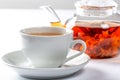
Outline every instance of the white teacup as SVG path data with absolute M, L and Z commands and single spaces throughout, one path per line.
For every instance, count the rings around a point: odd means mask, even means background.
M 86 45 L 84 41 L 80 40 L 73 40 L 73 32 L 72 30 L 68 30 L 64 28 L 53 27 L 49 27 L 49 26 L 47 27 L 36 27 L 23 29 L 20 31 L 22 35 L 23 43 L 23 52 L 28 58 L 32 63 L 34 67 L 39 68 L 53 68 L 58 67 L 64 63 L 80 55 L 85 52 L 86 48 Z M 67 58 L 66 58 L 70 50 L 76 43 L 78 43 L 82 44 L 83 48 L 83 50 L 79 53 Z

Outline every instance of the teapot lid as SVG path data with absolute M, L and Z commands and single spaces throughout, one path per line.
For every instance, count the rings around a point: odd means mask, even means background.
M 76 2 L 75 5 L 76 7 L 85 6 L 91 6 L 102 7 L 106 7 L 110 6 L 115 7 L 117 6 L 117 3 L 115 1 L 111 0 L 80 0 Z
M 76 9 L 78 14 L 85 16 L 105 16 L 110 15 L 115 12 L 116 12 L 117 8 L 117 6 L 118 6 L 116 2 L 112 0 L 80 0 L 76 2 L 75 5 Z

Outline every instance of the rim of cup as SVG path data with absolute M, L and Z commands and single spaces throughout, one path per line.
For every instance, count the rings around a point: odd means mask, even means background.
M 71 33 L 73 34 L 73 31 L 72 30 L 60 27 L 55 26 L 57 27 L 47 26 L 37 26 L 39 27 L 34 27 L 24 28 L 20 30 L 20 33 L 23 35 L 29 36 L 40 37 L 58 37 L 67 35 Z M 52 29 L 53 27 L 54 31 L 56 29 L 57 30 L 56 33 L 57 33 L 58 30 L 57 29 L 60 29 L 64 31 L 61 33 L 63 35 L 55 36 L 41 36 L 33 35 L 29 34 L 33 32 L 29 32 L 31 31 L 41 29 L 43 28 Z

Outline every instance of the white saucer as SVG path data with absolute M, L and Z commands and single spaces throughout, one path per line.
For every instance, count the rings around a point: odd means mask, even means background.
M 88 55 L 84 54 L 83 54 L 80 56 L 70 61 L 65 64 L 60 68 L 32 68 L 32 65 L 28 62 L 26 57 L 22 54 L 22 51 L 13 51 L 15 52 L 11 52 L 7 54 L 2 57 L 2 61 L 7 65 L 12 68 L 21 76 L 27 78 L 33 78 L 42 79 L 46 79 L 57 78 L 67 76 L 72 74 L 82 69 L 88 62 L 90 58 Z M 73 50 L 72 50 L 71 49 L 70 54 L 74 54 L 78 52 Z

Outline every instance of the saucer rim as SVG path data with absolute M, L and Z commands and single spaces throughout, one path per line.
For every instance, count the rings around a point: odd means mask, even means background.
M 61 69 L 65 70 L 63 69 L 68 69 L 74 67 L 78 67 L 78 66 L 87 64 L 90 60 L 90 57 L 85 53 L 83 53 L 84 55 L 87 59 L 79 64 L 77 65 L 75 65 L 63 68 L 62 67 L 60 68 L 56 67 L 56 68 L 36 68 L 24 67 L 18 66 L 8 63 L 4 60 L 4 57 L 10 54 L 15 53 L 19 53 L 23 51 L 21 50 L 15 50 L 17 51 L 13 51 L 9 52 L 1 57 L 2 61 L 2 63 L 10 67 L 22 69 L 29 70 L 40 70 L 40 69 L 44 70 L 48 69 L 46 70 L 54 70 L 58 69 L 57 70 Z

